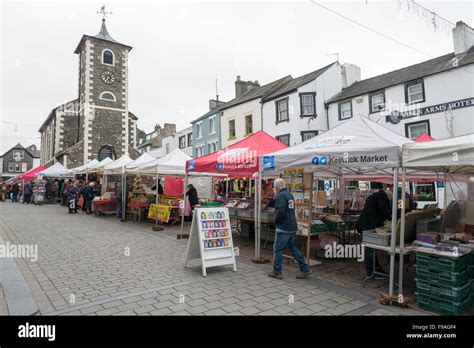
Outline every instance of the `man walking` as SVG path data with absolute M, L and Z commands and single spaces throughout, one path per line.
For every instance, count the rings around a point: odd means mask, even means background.
M 297 225 L 295 211 L 295 202 L 294 198 L 285 186 L 285 181 L 282 179 L 276 179 L 274 182 L 274 191 L 277 193 L 275 207 L 275 222 L 276 228 L 274 248 L 274 260 L 273 271 L 268 274 L 268 276 L 273 278 L 282 279 L 282 259 L 284 247 L 287 247 L 292 255 L 298 263 L 301 272 L 295 277 L 298 279 L 303 279 L 307 277 L 312 273 L 302 254 L 295 245 L 295 236 L 297 229 Z

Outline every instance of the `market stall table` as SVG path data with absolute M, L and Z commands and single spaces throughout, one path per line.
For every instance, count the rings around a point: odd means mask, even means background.
M 107 213 L 113 212 L 114 214 L 117 210 L 118 206 L 118 200 L 93 200 L 92 203 L 91 211 L 95 213 L 97 215 L 101 215 Z

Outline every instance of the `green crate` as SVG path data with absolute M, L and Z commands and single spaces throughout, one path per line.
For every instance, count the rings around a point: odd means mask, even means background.
M 428 282 L 432 284 L 441 285 L 445 285 L 455 287 L 459 287 L 465 284 L 471 277 L 470 271 L 466 269 L 466 270 L 462 272 L 450 272 L 442 271 L 444 272 L 430 270 L 417 265 L 416 270 L 416 278 L 422 281 Z
M 429 282 L 416 279 L 417 291 L 421 294 L 434 298 L 454 302 L 459 302 L 470 294 L 471 290 L 471 282 L 469 279 L 462 287 L 455 287 L 447 285 L 439 284 L 434 284 Z
M 199 204 L 203 207 L 219 207 L 223 205 L 223 203 L 221 202 L 202 202 Z
M 418 252 L 416 255 L 416 265 L 422 267 L 426 269 L 438 271 L 460 272 L 466 270 L 470 265 L 471 259 L 471 255 L 470 253 L 466 255 L 455 258 L 446 256 L 435 255 Z
M 466 298 L 459 302 L 453 302 L 445 300 L 433 298 L 433 297 L 423 294 L 417 291 L 415 293 L 418 306 L 424 309 L 438 313 L 448 315 L 460 315 L 471 308 L 471 295 L 469 294 Z
M 345 226 L 345 222 L 341 222 L 325 221 L 325 222 L 327 226 L 327 230 L 330 231 L 340 231 L 345 230 L 346 224 Z
M 312 233 L 324 232 L 328 230 L 327 225 L 325 224 L 313 224 L 311 230 Z

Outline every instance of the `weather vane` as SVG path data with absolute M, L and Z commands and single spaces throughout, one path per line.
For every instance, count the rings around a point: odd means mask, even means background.
M 106 7 L 107 6 L 103 5 L 101 6 L 99 11 L 97 11 L 97 14 L 102 14 L 103 18 L 102 19 L 105 23 L 106 17 L 108 14 L 112 14 L 112 12 L 108 12 L 106 11 Z

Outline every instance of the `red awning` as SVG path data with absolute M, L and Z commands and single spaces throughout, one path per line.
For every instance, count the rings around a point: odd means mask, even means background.
M 44 170 L 45 168 L 41 166 L 39 166 L 37 167 L 32 169 L 19 176 L 19 180 L 34 180 L 35 177 L 37 173 Z
M 422 134 L 413 140 L 416 142 L 424 142 L 434 140 L 434 138 L 429 135 L 425 133 Z
M 228 174 L 232 176 L 249 176 L 258 171 L 258 157 L 286 148 L 288 147 L 263 131 L 259 131 L 231 145 L 224 149 L 186 162 L 186 172 L 200 172 Z

